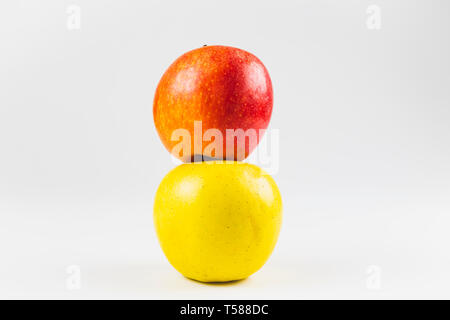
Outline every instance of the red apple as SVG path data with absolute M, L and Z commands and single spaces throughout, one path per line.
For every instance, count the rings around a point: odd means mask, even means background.
M 173 155 L 186 162 L 210 158 L 234 160 L 243 160 L 250 154 L 259 142 L 270 120 L 273 103 L 273 91 L 270 77 L 266 68 L 256 56 L 241 49 L 225 46 L 205 46 L 185 53 L 181 56 L 166 70 L 157 87 L 154 99 L 153 113 L 156 129 L 164 145 Z

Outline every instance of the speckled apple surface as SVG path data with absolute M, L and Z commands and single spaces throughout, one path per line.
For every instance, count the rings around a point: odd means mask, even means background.
M 246 278 L 263 266 L 275 247 L 282 221 L 282 202 L 280 193 L 273 179 L 259 167 L 250 164 L 225 161 L 184 164 L 177 167 L 167 174 L 161 183 L 156 194 L 154 208 L 154 222 L 160 244 L 170 263 L 186 277 L 203 282 L 224 282 Z
M 185 154 L 177 152 L 173 155 L 185 161 L 190 160 L 194 154 L 203 153 L 209 142 L 205 141 L 199 148 L 199 152 L 194 151 L 194 121 L 202 121 L 203 132 L 209 129 L 218 129 L 224 138 L 221 158 L 232 160 L 242 160 L 248 156 L 256 146 L 262 136 L 258 130 L 267 128 L 271 116 L 273 103 L 273 93 L 272 84 L 268 71 L 261 61 L 254 55 L 241 49 L 225 46 L 206 46 L 188 52 L 179 57 L 167 70 L 162 77 L 157 87 L 154 99 L 153 111 L 154 121 L 159 135 L 166 148 L 172 152 L 179 141 L 171 139 L 174 131 L 181 128 L 189 131 L 191 135 L 191 150 Z M 254 144 L 248 138 L 244 144 L 239 144 L 235 138 L 233 148 L 226 148 L 226 129 L 241 129 L 245 131 L 249 129 L 255 129 L 257 136 L 257 140 Z

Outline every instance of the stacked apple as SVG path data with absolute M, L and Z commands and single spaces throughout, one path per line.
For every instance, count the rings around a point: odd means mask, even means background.
M 273 104 L 272 84 L 267 70 L 260 60 L 250 53 L 240 49 L 224 46 L 205 46 L 186 53 L 177 59 L 162 76 L 155 93 L 153 112 L 155 125 L 162 142 L 171 154 L 185 162 L 167 174 L 157 190 L 154 206 L 154 221 L 160 245 L 169 261 L 180 273 L 189 278 L 205 282 L 222 282 L 243 279 L 254 273 L 266 262 L 276 243 L 281 225 L 282 211 L 281 195 L 273 179 L 259 167 L 242 162 L 256 147 L 269 123 Z

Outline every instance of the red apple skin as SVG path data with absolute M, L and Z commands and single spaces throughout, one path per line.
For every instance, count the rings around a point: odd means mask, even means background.
M 153 112 L 154 120 L 157 131 L 163 143 L 169 152 L 183 161 L 188 162 L 198 158 L 199 149 L 204 156 L 205 147 L 212 142 L 202 140 L 200 148 L 194 148 L 194 121 L 202 121 L 202 135 L 207 130 L 212 128 L 217 129 L 223 134 L 223 160 L 243 160 L 252 152 L 262 137 L 259 129 L 266 129 L 270 121 L 273 104 L 273 92 L 271 80 L 267 70 L 260 60 L 252 54 L 237 48 L 225 46 L 205 46 L 185 53 L 181 56 L 166 70 L 157 87 L 154 99 Z M 237 139 L 234 139 L 234 148 L 226 148 L 226 129 L 241 129 L 245 131 L 249 129 L 255 129 L 257 134 L 256 145 L 245 138 L 245 146 L 239 145 Z M 174 141 L 170 140 L 175 129 L 186 129 L 191 134 L 191 148 L 190 152 L 174 154 L 174 146 L 180 143 L 180 140 Z

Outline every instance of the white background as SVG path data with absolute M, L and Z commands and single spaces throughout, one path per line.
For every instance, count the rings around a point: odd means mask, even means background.
M 4 0 L 0 6 L 0 298 L 248 298 L 450 298 L 450 234 L 450 2 L 443 0 L 397 1 L 180 1 Z M 206 285 L 185 279 L 170 266 L 159 247 L 152 223 L 153 197 L 161 179 L 174 165 L 155 132 L 152 116 L 152 99 L 158 80 L 171 62 L 183 53 L 206 44 L 231 45 L 250 51 L 262 60 L 270 72 L 274 86 L 275 102 L 270 128 L 280 131 L 279 168 L 274 175 L 284 200 L 284 222 L 278 244 L 269 262 L 248 280 L 223 285 Z M 376 4 L 381 10 L 381 30 L 367 28 L 367 6 Z M 67 29 L 68 8 L 73 3 L 81 8 L 81 29 Z M 77 290 L 67 285 L 73 276 L 71 264 L 81 271 L 81 287 Z

